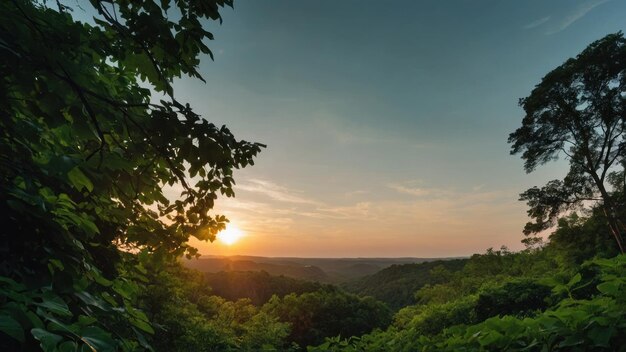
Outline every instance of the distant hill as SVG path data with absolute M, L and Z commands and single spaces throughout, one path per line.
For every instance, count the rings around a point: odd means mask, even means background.
M 233 271 L 227 272 L 224 271 L 216 273 L 205 273 L 205 278 L 213 293 L 228 300 L 235 301 L 242 298 L 250 298 L 253 304 L 259 306 L 265 303 L 275 294 L 281 298 L 290 293 L 301 294 L 308 292 L 312 292 L 331 286 L 315 282 L 296 279 L 283 276 L 275 276 L 271 275 L 265 271 Z
M 424 285 L 437 283 L 437 278 L 431 276 L 431 270 L 436 267 L 440 267 L 452 272 L 462 270 L 468 259 L 452 259 L 450 260 L 439 260 L 426 262 L 415 264 L 409 264 L 393 265 L 374 274 L 343 283 L 339 286 L 350 292 L 365 296 L 372 296 L 377 299 L 386 303 L 393 309 L 397 309 L 415 303 L 414 297 L 414 293 Z
M 279 275 L 312 281 L 326 282 L 330 281 L 327 274 L 323 270 L 316 266 L 295 264 L 277 264 L 262 262 L 257 262 L 249 260 L 238 260 L 225 257 L 203 257 L 196 260 L 191 260 L 184 262 L 185 266 L 204 272 L 213 273 L 225 271 L 264 271 L 272 275 L 281 276 Z
M 392 265 L 423 262 L 437 260 L 436 258 L 310 258 L 284 257 L 230 256 L 203 256 L 198 259 L 184 260 L 183 265 L 203 272 L 214 273 L 225 271 L 265 271 L 270 274 L 278 276 L 282 275 L 287 277 L 329 283 L 340 283 L 375 273 Z

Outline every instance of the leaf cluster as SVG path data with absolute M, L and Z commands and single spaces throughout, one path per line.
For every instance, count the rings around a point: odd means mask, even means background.
M 0 296 L 0 319 L 5 327 L 0 335 L 0 346 L 11 349 L 40 347 L 45 350 L 91 348 L 99 350 L 130 350 L 147 348 L 154 330 L 143 312 L 136 308 L 136 293 L 147 283 L 140 256 L 172 258 L 197 254 L 187 243 L 190 236 L 211 241 L 227 221 L 225 216 L 211 213 L 218 195 L 234 196 L 233 171 L 251 164 L 263 145 L 235 139 L 229 128 L 216 126 L 198 115 L 189 105 L 176 100 L 171 80 L 182 75 L 200 77 L 197 68 L 201 54 L 210 54 L 206 41 L 213 37 L 201 24 L 208 19 L 220 20 L 219 9 L 231 1 L 104 1 L 94 0 L 72 9 L 72 3 L 13 0 L 0 2 L 0 213 L 0 277 L 3 287 Z M 85 11 L 94 17 L 85 23 L 74 19 L 72 11 Z M 51 312 L 49 302 L 56 304 Z

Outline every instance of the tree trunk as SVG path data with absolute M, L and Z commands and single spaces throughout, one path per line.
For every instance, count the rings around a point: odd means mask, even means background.
M 619 220 L 617 217 L 617 213 L 612 201 L 611 197 L 604 186 L 604 184 L 595 172 L 592 172 L 591 175 L 594 180 L 603 200 L 603 204 L 602 205 L 604 214 L 606 216 L 609 228 L 616 241 L 621 254 L 625 254 L 622 239 L 622 232 L 619 225 Z

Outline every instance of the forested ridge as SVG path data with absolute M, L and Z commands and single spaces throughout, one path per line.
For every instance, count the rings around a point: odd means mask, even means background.
M 415 303 L 415 292 L 425 286 L 437 284 L 446 280 L 453 273 L 461 269 L 465 264 L 466 260 L 460 259 L 445 260 L 414 264 L 393 265 L 374 274 L 365 277 L 352 280 L 341 284 L 341 287 L 351 292 L 366 296 L 371 296 L 384 302 L 394 309 L 399 309 L 410 304 Z
M 244 298 L 249 298 L 254 305 L 261 305 L 267 302 L 275 295 L 281 298 L 286 295 L 291 293 L 300 294 L 321 290 L 325 287 L 332 287 L 329 285 L 325 285 L 315 282 L 290 278 L 288 277 L 271 275 L 264 271 L 233 271 L 229 272 L 205 273 L 204 278 L 214 294 L 229 300 L 234 301 Z
M 204 80 L 198 69 L 201 57 L 214 55 L 208 45 L 213 36 L 203 25 L 208 21 L 221 21 L 220 11 L 232 0 L 129 1 L 84 1 L 93 18 L 84 23 L 73 17 L 75 1 L 0 1 L 0 271 L 0 351 L 462 351 L 622 351 L 626 345 L 626 261 L 624 246 L 626 207 L 626 42 L 621 32 L 603 37 L 549 73 L 520 104 L 525 113 L 521 127 L 509 135 L 512 154 L 521 155 L 528 173 L 560 157 L 570 164 L 567 176 L 520 193 L 531 219 L 524 229 L 526 250 L 512 252 L 506 246 L 462 259 L 396 265 L 339 286 L 253 272 L 200 273 L 181 264 L 199 253 L 189 243 L 190 238 L 212 242 L 229 221 L 212 209 L 219 198 L 235 196 L 235 170 L 253 165 L 264 144 L 237 139 L 226 126 L 215 126 L 178 96 L 172 82 L 182 76 Z M 347 262 L 337 267 L 350 273 L 371 273 L 372 266 Z M 176 199 L 165 197 L 167 187 L 179 190 Z M 321 269 L 312 268 L 312 279 L 323 277 Z

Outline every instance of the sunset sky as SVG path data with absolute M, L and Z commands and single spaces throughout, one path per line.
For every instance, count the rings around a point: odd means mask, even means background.
M 217 39 L 210 44 L 216 61 L 206 58 L 200 66 L 207 83 L 184 78 L 176 83 L 176 94 L 212 122 L 229 126 L 237 138 L 267 143 L 255 166 L 236 172 L 236 199 L 219 199 L 215 210 L 228 216 L 241 230 L 244 236 L 232 245 L 195 243 L 204 255 L 240 254 L 270 256 L 338 257 L 432 257 L 468 255 L 504 245 L 521 250 L 522 228 L 527 220 L 525 204 L 518 201 L 518 194 L 530 187 L 565 175 L 564 163 L 547 165 L 530 175 L 524 173 L 520 156 L 510 156 L 506 137 L 520 125 L 523 114 L 517 99 L 527 96 L 541 77 L 595 40 L 626 27 L 626 1 L 504 0 L 396 1 L 389 5 L 378 1 L 281 1 L 237 0 L 234 9 L 223 9 L 224 24 L 210 26 Z

